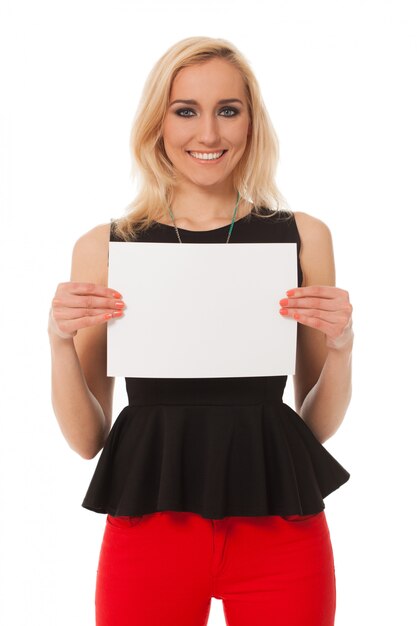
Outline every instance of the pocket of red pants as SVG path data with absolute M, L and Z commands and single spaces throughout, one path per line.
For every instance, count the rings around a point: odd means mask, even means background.
M 284 520 L 288 521 L 297 522 L 302 522 L 314 517 L 315 517 L 321 514 L 321 512 L 310 514 L 304 515 L 300 515 L 296 514 L 290 515 L 285 515 L 281 516 Z
M 125 530 L 129 530 L 139 525 L 143 518 L 143 515 L 139 516 L 113 516 L 108 513 L 106 520 L 106 524 L 113 528 Z

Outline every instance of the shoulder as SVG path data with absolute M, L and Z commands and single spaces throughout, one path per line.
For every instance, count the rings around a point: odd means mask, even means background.
M 72 260 L 74 273 L 90 275 L 92 280 L 95 276 L 97 281 L 104 283 L 107 281 L 107 270 L 110 230 L 110 221 L 109 223 L 99 224 L 81 235 L 76 241 L 73 248 Z
M 321 240 L 331 239 L 331 233 L 329 227 L 321 220 L 307 213 L 298 211 L 294 213 L 294 217 L 300 237 L 302 242 L 315 241 L 316 243 Z
M 94 227 L 81 235 L 77 240 L 75 245 L 88 247 L 95 246 L 99 246 L 105 244 L 109 241 L 110 231 L 110 223 L 100 224 Z
M 81 235 L 76 241 L 74 245 L 74 252 L 83 256 L 91 254 L 94 255 L 108 253 L 108 245 L 110 234 L 110 223 L 105 224 L 99 224 Z
M 303 286 L 311 284 L 334 284 L 335 273 L 332 237 L 329 227 L 321 220 L 305 212 L 294 212 L 294 217 L 301 241 L 300 256 L 300 262 L 303 272 Z

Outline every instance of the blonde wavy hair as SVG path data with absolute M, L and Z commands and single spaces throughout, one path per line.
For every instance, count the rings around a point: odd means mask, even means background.
M 132 161 L 131 177 L 137 181 L 138 194 L 126 208 L 125 214 L 117 219 L 112 219 L 113 229 L 117 236 L 126 241 L 133 239 L 138 231 L 145 229 L 165 217 L 172 202 L 176 179 L 175 170 L 165 151 L 162 134 L 163 123 L 167 112 L 172 84 L 177 74 L 182 68 L 203 63 L 213 58 L 220 58 L 229 62 L 240 72 L 244 83 L 251 124 L 251 130 L 244 154 L 233 172 L 233 185 L 243 199 L 253 203 L 252 212 L 267 218 L 278 214 L 281 219 L 291 219 L 293 214 L 275 183 L 275 173 L 279 156 L 279 142 L 261 95 L 257 80 L 248 62 L 237 48 L 226 39 L 206 37 L 188 37 L 171 46 L 153 67 L 145 83 L 135 115 L 130 137 L 130 146 Z M 261 214 L 262 207 L 272 210 L 269 214 Z

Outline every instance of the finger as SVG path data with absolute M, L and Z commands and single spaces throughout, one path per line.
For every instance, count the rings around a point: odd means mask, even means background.
M 318 309 L 326 311 L 336 311 L 340 309 L 342 305 L 341 300 L 333 298 L 332 299 L 328 299 L 316 297 L 301 297 L 299 298 L 288 298 L 280 300 L 280 305 L 284 308 L 303 308 Z
M 124 308 L 120 303 L 124 304 L 122 300 L 110 297 L 91 295 L 69 295 L 63 293 L 54 297 L 52 303 L 54 308 L 78 308 L 95 310 L 96 309 L 120 309 Z
M 103 309 L 97 308 L 98 309 L 89 308 L 63 307 L 59 307 L 54 309 L 54 315 L 55 319 L 64 320 L 72 320 L 87 317 L 91 317 L 103 315 L 107 313 L 116 313 L 119 309 Z M 121 311 L 123 312 L 123 308 Z
M 327 323 L 333 326 L 338 324 L 342 325 L 346 325 L 346 318 L 342 315 L 338 315 L 333 312 L 327 312 L 322 310 L 316 309 L 309 309 L 307 310 L 299 308 L 301 309 L 294 309 L 289 313 L 289 317 L 293 317 L 299 321 L 303 321 L 310 320 L 308 325 L 311 325 L 311 320 L 316 320 L 314 323 L 315 327 L 319 327 L 320 323 Z
M 309 297 L 329 298 L 332 299 L 336 297 L 342 300 L 349 300 L 349 295 L 347 291 L 343 289 L 334 286 L 320 285 L 308 285 L 310 286 L 300 287 L 290 290 L 290 297 L 300 298 Z
M 121 312 L 116 311 L 112 313 L 110 312 L 99 314 L 101 315 L 86 316 L 72 320 L 62 320 L 59 324 L 59 328 L 62 332 L 67 333 L 72 333 L 81 329 L 108 322 L 109 320 L 114 318 L 121 317 Z
M 71 281 L 67 282 L 59 283 L 57 290 L 57 294 L 70 293 L 77 295 L 92 295 L 110 298 L 121 298 L 121 294 L 116 290 L 96 283 L 88 282 L 82 282 Z
M 304 313 L 297 313 L 296 321 L 300 323 L 310 327 L 321 331 L 327 335 L 332 336 L 337 328 L 338 324 L 334 322 L 322 319 L 324 318 L 307 315 Z

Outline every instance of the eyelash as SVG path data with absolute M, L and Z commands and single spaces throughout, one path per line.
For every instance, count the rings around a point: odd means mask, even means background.
M 233 111 L 235 115 L 227 115 L 223 117 L 234 117 L 239 114 L 239 110 L 233 107 L 226 107 L 222 109 L 222 111 L 227 110 Z M 188 118 L 193 116 L 185 115 L 180 115 L 182 112 L 187 111 L 193 111 L 193 109 L 187 108 L 182 108 L 184 109 L 179 109 L 175 111 L 176 114 L 181 117 Z

